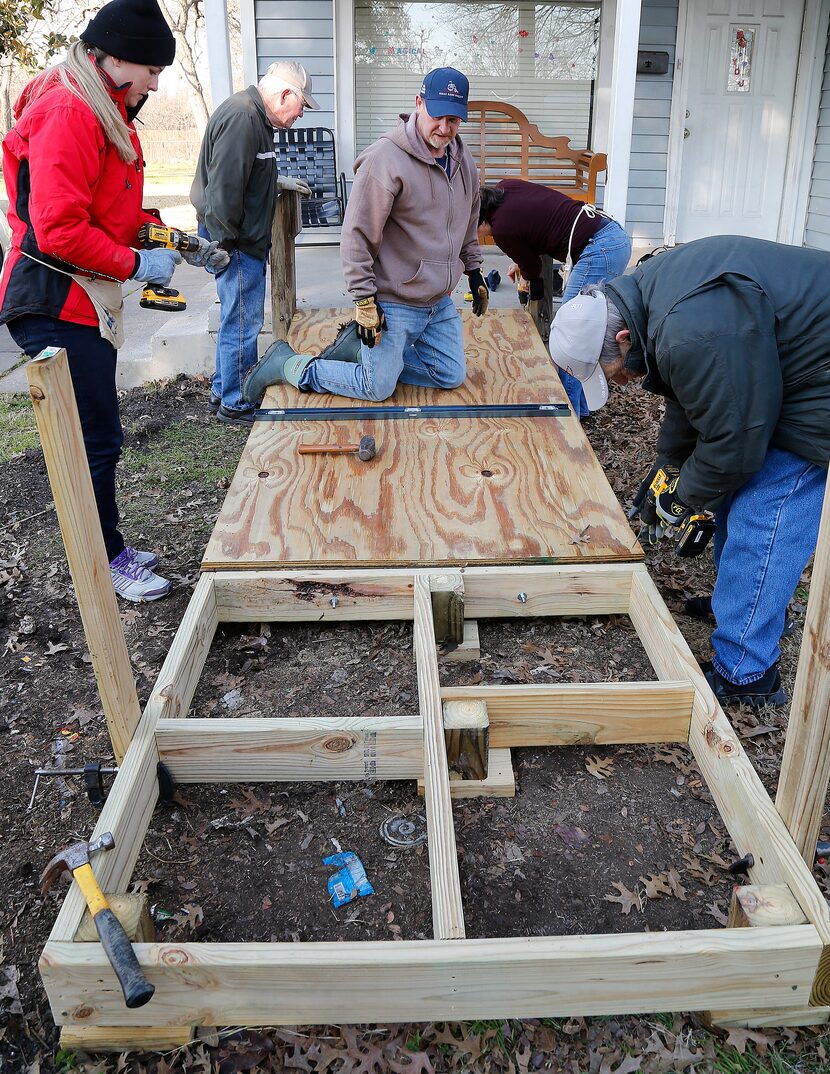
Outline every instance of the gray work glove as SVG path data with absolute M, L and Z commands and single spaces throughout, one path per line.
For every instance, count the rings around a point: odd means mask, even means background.
M 131 278 L 160 286 L 168 286 L 171 280 L 176 266 L 183 260 L 179 251 L 164 249 L 137 250 L 138 263 Z
M 309 197 L 313 194 L 309 185 L 304 180 L 288 176 L 278 175 L 277 180 L 277 188 L 281 191 L 289 191 L 296 192 L 305 197 Z
M 230 259 L 228 253 L 219 247 L 218 241 L 207 240 L 200 236 L 191 236 L 191 238 L 197 238 L 199 243 L 198 250 L 191 252 L 182 252 L 182 256 L 185 262 L 196 267 L 203 267 L 217 273 L 221 272 L 228 264 Z

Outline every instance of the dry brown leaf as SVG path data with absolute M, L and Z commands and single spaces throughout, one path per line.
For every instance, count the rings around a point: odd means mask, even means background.
M 706 908 L 708 913 L 723 926 L 727 926 L 729 922 L 728 920 L 728 916 L 724 913 L 716 902 L 712 902 L 711 904 L 708 904 Z
M 619 1052 L 614 1056 L 605 1055 L 600 1066 L 599 1074 L 634 1074 L 642 1070 L 642 1059 L 632 1056 L 627 1056 L 622 1058 L 618 1066 L 611 1065 L 620 1058 Z
M 642 909 L 640 896 L 636 888 L 633 891 L 628 889 L 622 882 L 613 882 L 612 886 L 618 889 L 620 895 L 604 895 L 604 900 L 619 904 L 623 914 L 628 915 L 634 907 L 639 911 Z
M 675 869 L 671 868 L 666 874 L 667 880 L 670 885 L 672 893 L 675 897 L 682 901 L 686 901 L 686 891 L 681 882 L 679 875 Z
M 615 761 L 611 758 L 601 758 L 595 755 L 590 755 L 585 762 L 587 771 L 596 778 L 604 780 L 610 777 L 613 773 L 615 769 Z
M 747 1029 L 737 1027 L 729 1029 L 726 1041 L 726 1045 L 731 1045 L 741 1054 L 745 1054 L 747 1043 L 751 1041 L 754 1043 L 759 1054 L 763 1055 L 767 1052 L 769 1045 L 773 1042 L 771 1038 L 757 1030 Z
M 187 926 L 192 930 L 196 929 L 204 920 L 203 908 L 198 904 L 190 902 L 184 904 L 180 912 L 173 915 L 173 920 L 180 926 Z
M 645 894 L 648 899 L 656 899 L 663 895 L 673 895 L 672 886 L 666 873 L 659 873 L 646 876 L 640 876 L 639 881 L 643 886 Z
M 242 787 L 242 798 L 233 800 L 228 803 L 228 807 L 240 811 L 251 814 L 256 813 L 263 813 L 270 812 L 272 805 L 272 800 L 270 795 L 262 799 L 257 798 L 256 794 L 250 788 Z

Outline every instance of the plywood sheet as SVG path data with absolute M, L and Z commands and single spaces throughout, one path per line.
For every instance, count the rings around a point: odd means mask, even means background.
M 203 568 L 264 568 L 282 566 L 381 566 L 575 562 L 641 559 L 642 553 L 576 417 L 336 421 L 336 408 L 355 405 L 354 399 L 301 392 L 281 384 L 267 390 L 264 407 L 332 407 L 332 421 L 257 422 L 252 429 L 203 559 Z M 464 386 L 449 392 L 400 384 L 390 402 L 393 406 L 566 402 L 564 389 L 530 318 L 521 310 L 492 310 L 480 321 L 463 311 L 468 373 Z M 291 343 L 299 351 L 316 353 L 331 340 L 350 310 L 299 311 L 292 324 Z M 300 444 L 356 442 L 367 433 L 377 440 L 377 458 L 365 464 L 353 456 L 298 455 Z

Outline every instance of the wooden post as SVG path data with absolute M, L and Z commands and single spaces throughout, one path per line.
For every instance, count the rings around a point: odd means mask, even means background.
M 528 311 L 546 348 L 547 348 L 553 312 L 553 306 L 554 288 L 561 294 L 562 286 L 558 271 L 554 269 L 554 260 L 548 255 L 542 255 L 542 277 L 545 298 L 541 301 L 529 301 L 528 306 Z
M 812 868 L 830 777 L 830 590 L 830 481 L 826 487 L 801 648 L 775 804 L 806 864 Z
M 116 761 L 121 763 L 141 715 L 137 693 L 105 550 L 65 349 L 48 348 L 27 364 L 26 372 L 58 518 L 94 671 Z
M 435 637 L 438 645 L 449 643 L 456 646 L 463 642 L 464 634 L 464 605 L 463 600 L 464 588 L 463 577 L 457 572 L 429 576 L 429 581 Z
M 296 286 L 295 239 L 301 228 L 300 195 L 292 192 L 284 192 L 278 197 L 272 228 L 272 241 L 270 253 L 271 283 L 272 327 L 274 340 L 287 338 L 292 318 L 296 310 Z
M 489 722 L 486 704 L 481 701 L 448 701 L 443 703 L 443 713 L 448 765 L 450 770 L 459 772 L 463 779 L 483 780 L 488 776 Z

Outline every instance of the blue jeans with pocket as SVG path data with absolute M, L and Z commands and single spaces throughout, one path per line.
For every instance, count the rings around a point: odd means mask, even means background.
M 447 389 L 456 388 L 464 382 L 466 369 L 460 316 L 449 296 L 445 296 L 432 306 L 420 307 L 385 301 L 379 302 L 386 317 L 386 327 L 379 342 L 372 348 L 361 345 L 361 359 L 359 363 L 319 360 L 309 363 L 300 380 L 300 389 L 375 401 L 385 400 L 392 395 L 398 382 Z
M 241 397 L 241 386 L 245 376 L 258 360 L 257 341 L 264 322 L 267 258 L 259 259 L 237 250 L 230 253 L 230 263 L 215 278 L 220 307 L 220 322 L 216 347 L 216 366 L 211 387 L 212 392 L 227 410 L 246 411 L 252 409 Z M 201 237 L 211 239 L 204 225 L 200 223 L 198 230 Z
M 577 296 L 583 287 L 613 279 L 624 273 L 630 259 L 632 246 L 631 240 L 625 231 L 616 221 L 611 220 L 591 237 L 573 267 L 562 296 L 562 304 Z M 581 419 L 590 413 L 580 381 L 557 367 L 560 377 L 576 416 Z
M 119 529 L 119 513 L 116 500 L 116 466 L 120 457 L 123 439 L 116 385 L 116 369 L 117 355 L 115 347 L 102 337 L 97 327 L 62 320 L 38 314 L 27 314 L 15 318 L 8 323 L 10 333 L 15 342 L 27 356 L 33 357 L 49 346 L 65 348 L 80 420 L 87 459 L 107 556 L 110 562 L 123 552 L 125 543 Z
M 714 668 L 730 682 L 741 686 L 756 681 L 780 659 L 779 641 L 784 625 L 786 610 L 805 567 L 816 547 L 827 470 L 797 455 L 775 447 L 769 447 L 762 468 L 725 500 L 717 512 L 714 551 L 717 576 L 711 604 L 717 625 L 712 637 Z

